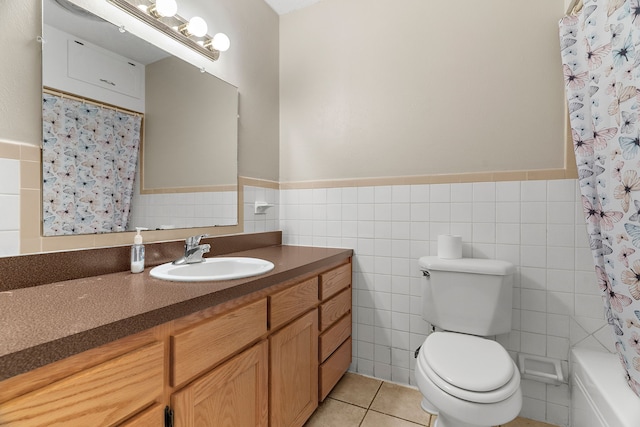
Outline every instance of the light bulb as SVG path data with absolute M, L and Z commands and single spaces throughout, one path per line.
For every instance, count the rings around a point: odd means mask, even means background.
M 177 12 L 177 4 L 175 0 L 156 0 L 155 7 L 157 14 L 163 17 L 170 17 L 174 16 Z
M 222 33 L 218 33 L 216 34 L 215 34 L 212 40 L 212 47 L 216 50 L 223 52 L 228 50 L 230 46 L 230 40 L 226 34 Z
M 201 37 L 207 34 L 207 25 L 203 18 L 196 16 L 191 18 L 188 23 L 186 28 L 189 33 L 197 37 Z

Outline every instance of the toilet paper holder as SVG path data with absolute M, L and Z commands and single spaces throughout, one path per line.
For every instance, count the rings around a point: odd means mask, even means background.
M 563 372 L 560 360 L 551 358 L 520 353 L 518 356 L 518 363 L 522 378 L 528 379 L 555 385 L 566 384 L 567 380 Z

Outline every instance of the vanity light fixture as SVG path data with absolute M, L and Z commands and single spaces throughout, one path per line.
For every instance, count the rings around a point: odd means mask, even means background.
M 223 52 L 229 49 L 230 45 L 230 41 L 227 35 L 223 33 L 218 33 L 213 36 L 213 38 L 208 40 L 203 44 L 205 48 L 213 49 L 218 51 Z
M 198 37 L 202 37 L 206 35 L 208 28 L 206 23 L 204 19 L 200 17 L 196 16 L 190 19 L 188 23 L 184 24 L 179 27 L 179 31 L 183 34 L 188 37 L 193 36 Z
M 175 0 L 156 0 L 155 4 L 147 7 L 147 12 L 156 18 L 167 17 L 172 17 L 176 15 L 177 11 L 177 4 Z
M 224 33 L 217 33 L 213 37 L 207 34 L 207 24 L 201 17 L 195 16 L 188 20 L 177 14 L 177 5 L 175 0 L 158 0 L 154 2 L 150 0 L 107 0 L 112 4 L 193 50 L 214 61 L 218 59 L 221 52 L 228 50 L 230 43 L 229 39 Z

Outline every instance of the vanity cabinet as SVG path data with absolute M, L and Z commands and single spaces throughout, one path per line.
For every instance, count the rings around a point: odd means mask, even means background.
M 301 427 L 349 367 L 351 360 L 351 262 L 340 263 L 168 322 L 139 333 L 0 382 L 0 426 L 121 426 L 130 427 L 170 425 L 180 427 L 227 425 L 237 427 Z
M 0 425 L 25 427 L 34 426 L 66 426 L 73 425 L 82 426 L 115 425 L 162 399 L 164 372 L 164 348 L 162 343 L 154 342 L 63 378 L 23 395 L 0 404 Z M 52 368 L 64 372 L 72 368 L 73 363 L 65 363 Z M 23 379 L 28 382 L 39 383 L 39 377 Z M 58 372 L 47 372 L 43 375 L 58 375 Z

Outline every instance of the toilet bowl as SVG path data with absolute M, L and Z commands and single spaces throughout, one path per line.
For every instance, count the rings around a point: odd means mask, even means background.
M 517 417 L 522 405 L 519 371 L 506 350 L 497 342 L 477 336 L 451 332 L 433 332 L 427 338 L 421 347 L 416 365 L 415 374 L 418 387 L 424 398 L 421 406 L 427 411 L 438 415 L 435 427 L 488 427 L 506 423 Z

